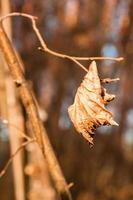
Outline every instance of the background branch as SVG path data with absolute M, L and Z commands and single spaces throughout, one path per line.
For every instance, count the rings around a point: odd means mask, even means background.
M 18 135 L 18 130 L 14 128 L 15 127 L 10 124 L 19 124 L 19 128 L 23 133 L 24 131 L 24 121 L 21 108 L 20 103 L 17 98 L 15 85 L 14 84 L 7 65 L 3 56 L 2 52 L 0 52 L 0 81 L 2 85 L 4 85 L 3 89 L 2 91 L 0 86 L 1 93 L 0 96 L 1 100 L 0 101 L 0 113 L 3 118 L 7 119 L 9 123 L 7 128 L 8 132 L 9 146 L 11 156 L 17 150 L 22 143 L 24 138 L 20 138 Z M 24 165 L 23 158 L 24 160 L 23 151 L 19 151 L 17 154 L 14 158 L 12 162 L 10 177 L 14 189 L 13 191 L 15 199 L 20 200 L 24 200 L 25 198 L 25 189 L 24 184 L 25 186 L 24 177 L 24 168 L 23 163 Z M 11 7 L 10 0 L 0 1 L 0 14 L 2 15 L 6 15 L 7 13 L 11 12 Z M 11 41 L 12 41 L 12 27 L 11 18 L 8 18 L 4 23 L 3 25 L 6 32 Z

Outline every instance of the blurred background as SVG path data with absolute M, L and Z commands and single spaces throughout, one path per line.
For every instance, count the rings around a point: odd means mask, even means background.
M 61 59 L 40 51 L 37 49 L 40 45 L 31 27 L 31 22 L 21 17 L 13 17 L 7 26 L 8 33 L 14 44 L 24 63 L 25 76 L 36 95 L 39 104 L 41 116 L 58 159 L 67 182 L 73 182 L 74 186 L 71 189 L 74 200 L 132 200 L 133 198 L 133 130 L 133 91 L 132 87 L 133 83 L 133 0 L 68 0 L 1 0 L 0 5 L 0 14 L 2 15 L 11 12 L 21 12 L 30 14 L 38 17 L 37 24 L 39 29 L 49 48 L 58 52 L 70 55 L 81 56 L 99 56 L 124 57 L 124 61 L 120 62 L 108 61 L 97 61 L 98 70 L 101 78 L 120 78 L 119 82 L 114 84 L 110 84 L 107 88 L 109 92 L 116 94 L 116 99 L 108 105 L 108 110 L 112 112 L 115 120 L 119 123 L 119 127 L 102 127 L 97 130 L 94 140 L 95 146 L 90 149 L 88 144 L 76 131 L 73 127 L 68 117 L 67 108 L 72 104 L 76 90 L 86 73 L 72 62 L 65 59 Z M 33 169 L 30 167 L 24 170 L 27 175 L 23 177 L 24 197 L 19 199 L 15 197 L 15 190 L 12 167 L 10 167 L 5 176 L 0 179 L 0 200 L 23 200 L 25 199 L 52 200 L 56 199 L 52 185 L 46 172 L 42 177 L 42 187 L 37 183 L 35 188 L 31 183 L 32 179 L 29 171 Z M 7 109 L 11 108 L 9 100 L 12 89 L 8 78 L 4 84 L 5 79 L 1 68 L 0 70 L 0 119 L 7 118 Z M 0 169 L 2 170 L 10 155 L 10 139 L 7 128 L 1 119 L 0 126 Z M 28 150 L 23 152 L 23 166 L 29 165 L 29 157 L 27 154 Z M 31 188 L 39 192 L 42 196 L 29 195 Z M 11 118 L 13 119 L 17 117 L 12 108 L 9 113 L 13 114 Z M 90 62 L 84 61 L 84 66 L 88 68 Z M 0 66 L 2 68 L 4 62 L 1 57 Z M 25 114 L 22 107 L 21 112 L 25 118 Z M 14 124 L 19 128 L 20 124 L 18 122 Z M 6 78 L 10 74 L 6 71 Z M 6 94 L 4 88 L 8 88 Z M 43 196 L 47 193 L 47 197 Z M 13 135 L 13 141 L 15 140 Z

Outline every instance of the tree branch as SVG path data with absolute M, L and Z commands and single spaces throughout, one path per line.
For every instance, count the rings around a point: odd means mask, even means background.
M 16 16 L 22 16 L 27 18 L 31 20 L 32 24 L 32 27 L 40 43 L 41 47 L 40 49 L 50 54 L 61 58 L 68 59 L 72 61 L 82 68 L 84 71 L 88 72 L 88 70 L 78 61 L 89 60 L 103 60 L 108 59 L 106 60 L 120 61 L 124 59 L 121 57 L 117 58 L 105 57 L 79 57 L 71 56 L 53 51 L 48 48 L 39 31 L 36 25 L 36 21 L 37 17 L 22 13 L 11 13 L 7 15 L 0 18 L 0 48 L 1 48 L 3 52 L 10 71 L 13 79 L 18 89 L 20 97 L 27 113 L 33 130 L 33 132 L 38 144 L 41 149 L 43 154 L 46 159 L 48 164 L 49 170 L 53 179 L 54 180 L 57 191 L 61 194 L 61 193 L 66 194 L 68 199 L 70 200 L 71 199 L 71 195 L 69 191 L 68 186 L 63 175 L 51 145 L 47 135 L 47 133 L 43 126 L 43 125 L 39 117 L 37 108 L 31 90 L 27 84 L 22 71 L 21 68 L 20 63 L 10 42 L 4 30 L 2 25 L 2 21 L 9 17 Z
M 118 62 L 123 60 L 123 57 L 114 58 L 112 57 L 81 57 L 71 56 L 64 54 L 59 53 L 51 50 L 47 47 L 46 43 L 42 37 L 38 28 L 37 29 L 36 21 L 37 17 L 29 15 L 30 14 L 21 13 L 13 12 L 15 13 L 11 13 L 5 16 L 1 17 L 1 21 L 9 17 L 14 16 L 22 16 L 27 18 L 31 20 L 32 24 L 32 27 L 40 43 L 41 47 L 39 47 L 39 50 L 41 50 L 57 57 L 64 58 L 65 60 L 65 58 L 70 60 L 74 62 L 81 68 L 85 71 L 88 72 L 88 68 L 87 70 L 79 61 L 82 61 L 89 60 L 87 61 L 91 60 L 89 61 L 98 60 L 105 60 L 118 61 Z
M 12 16 L 15 14 L 10 14 L 6 16 L 1 18 L 0 19 L 0 47 L 4 55 L 6 61 L 8 65 L 10 72 L 18 90 L 20 98 L 23 104 L 27 114 L 29 118 L 33 132 L 35 138 L 43 154 L 44 158 L 47 162 L 50 174 L 53 179 L 56 188 L 58 192 L 61 196 L 66 196 L 67 199 L 71 200 L 72 198 L 66 181 L 64 177 L 59 164 L 57 160 L 50 142 L 46 131 L 39 117 L 39 116 L 36 104 L 34 100 L 33 93 L 29 87 L 24 77 L 21 67 L 21 65 L 17 56 L 16 55 L 15 51 L 12 46 L 12 45 L 5 32 L 2 23 L 2 21 L 8 17 Z M 28 19 L 29 17 L 35 23 L 34 19 L 36 18 L 29 15 L 28 14 Z M 17 13 L 17 15 L 23 16 L 27 17 L 27 15 L 25 14 L 21 14 L 23 15 Z

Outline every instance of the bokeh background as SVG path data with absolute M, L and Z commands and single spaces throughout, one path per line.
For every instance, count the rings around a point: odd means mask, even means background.
M 108 61 L 97 61 L 98 70 L 101 78 L 111 77 L 112 78 L 120 77 L 120 82 L 106 86 L 109 92 L 116 94 L 116 99 L 107 107 L 113 114 L 115 120 L 119 123 L 119 127 L 104 127 L 97 129 L 94 141 L 94 148 L 90 149 L 88 144 L 74 129 L 68 117 L 67 108 L 72 104 L 76 90 L 86 73 L 72 62 L 65 59 L 58 58 L 38 50 L 39 43 L 32 29 L 31 24 L 28 20 L 18 17 L 12 18 L 12 40 L 24 63 L 25 76 L 35 93 L 37 98 L 44 123 L 64 174 L 68 182 L 75 182 L 71 190 L 74 200 L 132 200 L 133 198 L 133 116 L 133 40 L 133 0 L 62 0 L 10 0 L 10 12 L 22 12 L 38 16 L 37 25 L 49 48 L 58 52 L 78 56 L 99 56 L 124 57 L 124 61 L 120 62 Z M 12 173 L 11 166 L 7 173 L 0 181 L 0 200 L 15 200 Z M 9 144 L 8 131 L 1 122 L 0 131 L 0 169 L 2 169 L 9 156 Z M 85 67 L 89 67 L 90 61 L 83 62 Z M 8 1 L 1 0 L 4 4 Z

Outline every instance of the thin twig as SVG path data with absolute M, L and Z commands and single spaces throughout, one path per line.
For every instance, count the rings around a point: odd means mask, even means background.
M 28 139 L 26 140 L 31 140 L 32 138 L 27 135 L 22 131 L 15 125 L 11 123 L 8 122 L 8 120 L 3 119 L 5 120 L 1 119 L 3 123 L 7 126 L 7 125 L 10 126 L 14 127 L 18 132 L 21 136 L 23 138 Z
M 71 56 L 64 54 L 59 53 L 51 50 L 47 47 L 46 43 L 42 37 L 38 28 L 37 29 L 36 21 L 34 21 L 38 18 L 37 17 L 29 15 L 30 14 L 21 13 L 13 12 L 15 13 L 11 13 L 5 16 L 1 17 L 1 21 L 9 17 L 14 16 L 22 16 L 28 18 L 32 21 L 32 26 L 35 33 L 41 45 L 41 47 L 39 47 L 39 49 L 44 51 L 50 54 L 61 58 L 65 58 L 70 60 L 74 62 L 79 66 L 85 71 L 88 72 L 88 71 L 78 60 L 82 61 L 89 60 L 87 61 L 92 60 L 90 61 L 95 60 L 105 60 L 118 61 L 118 62 L 123 60 L 123 57 L 114 58 L 112 57 L 81 57 Z
M 104 78 L 106 79 L 101 79 L 99 80 L 103 83 L 110 83 L 115 82 L 121 80 L 118 78 L 113 78 L 115 79 L 108 78 Z
M 58 57 L 71 59 L 72 58 L 76 60 L 84 61 L 88 61 L 91 60 L 89 61 L 98 60 L 103 60 L 118 61 L 119 62 L 124 60 L 124 58 L 122 57 L 116 57 L 118 58 L 112 57 L 83 57 L 71 56 L 64 54 L 58 53 L 54 51 L 50 50 L 46 45 L 45 49 L 43 46 L 43 48 L 41 47 L 37 48 L 40 50 L 45 51 L 49 53 Z
M 0 178 L 5 174 L 9 166 L 12 162 L 13 159 L 19 152 L 21 150 L 27 145 L 30 143 L 37 141 L 35 139 L 31 139 L 21 144 L 18 148 L 10 157 L 10 158 L 6 164 L 3 169 L 0 173 Z

